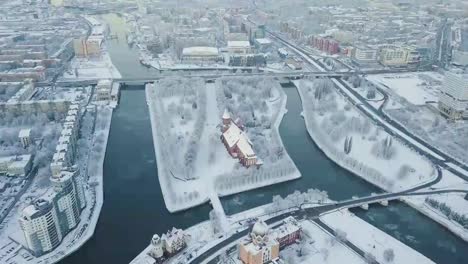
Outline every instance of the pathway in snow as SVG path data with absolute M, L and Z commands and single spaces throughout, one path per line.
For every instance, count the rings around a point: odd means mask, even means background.
M 229 231 L 230 224 L 225 213 L 219 198 L 216 192 L 212 191 L 211 193 L 210 191 L 210 201 L 215 212 L 219 220 L 221 229 L 222 229 L 223 233 L 225 233 Z
M 210 192 L 214 187 L 214 183 L 215 177 L 221 174 L 231 172 L 236 162 L 237 161 L 230 156 L 219 138 L 220 133 L 219 126 L 221 122 L 221 116 L 218 109 L 216 97 L 216 87 L 214 83 L 206 83 L 206 118 L 203 130 L 203 133 L 200 139 L 200 145 L 195 162 L 195 176 L 200 187 L 201 194 L 205 191 Z M 210 161 L 210 153 L 213 157 Z

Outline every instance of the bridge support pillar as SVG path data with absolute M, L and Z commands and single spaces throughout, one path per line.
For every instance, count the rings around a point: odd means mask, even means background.
M 360 207 L 365 210 L 368 210 L 369 209 L 369 205 L 367 204 L 362 204 Z
M 382 200 L 384 201 L 380 201 L 380 204 L 384 206 L 388 206 L 388 202 L 389 204 L 388 200 Z

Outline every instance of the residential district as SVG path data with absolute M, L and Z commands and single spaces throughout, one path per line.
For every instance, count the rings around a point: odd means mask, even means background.
M 0 263 L 130 263 L 134 264 L 197 263 L 287 264 L 296 263 L 465 263 L 468 256 L 468 2 L 460 0 L 354 0 L 321 2 L 300 0 L 193 0 L 189 1 L 123 0 L 13 0 L 0 2 Z

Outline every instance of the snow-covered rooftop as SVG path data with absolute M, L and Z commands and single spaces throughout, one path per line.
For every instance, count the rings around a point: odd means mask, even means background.
M 192 47 L 184 48 L 182 52 L 183 55 L 188 56 L 194 55 L 199 56 L 214 56 L 219 55 L 219 51 L 218 48 L 213 47 L 209 47 L 197 46 L 196 47 Z
M 230 47 L 250 47 L 250 42 L 248 41 L 228 41 L 227 46 Z
M 272 42 L 267 38 L 258 38 L 254 40 L 257 42 L 257 43 L 266 45 L 267 44 L 271 44 Z
M 19 133 L 19 137 L 21 138 L 25 138 L 30 136 L 31 130 L 32 129 L 21 129 Z

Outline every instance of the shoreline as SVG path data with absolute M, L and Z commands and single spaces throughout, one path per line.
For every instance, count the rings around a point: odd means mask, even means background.
M 65 239 L 75 237 L 77 232 L 81 231 L 84 226 L 86 226 L 86 230 L 81 238 L 79 243 L 74 242 L 69 244 L 64 244 L 68 241 L 63 241 L 58 247 L 49 253 L 35 259 L 37 262 L 56 263 L 63 260 L 78 250 L 88 242 L 94 235 L 100 215 L 104 201 L 104 189 L 103 185 L 104 181 L 104 162 L 107 149 L 107 144 L 110 133 L 111 124 L 113 113 L 113 109 L 109 109 L 110 113 L 106 121 L 105 133 L 102 144 L 104 146 L 99 154 L 100 158 L 96 162 L 99 164 L 98 171 L 95 175 L 89 175 L 88 184 L 95 182 L 99 183 L 85 190 L 87 202 L 87 206 L 81 214 L 79 223 L 75 229 L 66 236 Z M 90 196 L 94 198 L 95 203 L 92 213 L 90 212 L 91 218 L 85 219 L 86 210 L 92 201 Z M 92 166 L 89 162 L 87 169 Z M 96 196 L 92 195 L 94 189 Z M 93 137 L 93 141 L 95 141 L 96 137 Z M 71 244 L 71 247 L 66 247 Z M 57 259 L 51 259 L 55 257 Z
M 237 194 L 238 193 L 244 192 L 264 187 L 301 178 L 302 176 L 301 172 L 297 168 L 294 162 L 287 152 L 282 140 L 279 130 L 280 125 L 285 115 L 288 111 L 286 107 L 287 101 L 287 96 L 282 88 L 278 91 L 281 93 L 281 97 L 282 103 L 281 108 L 279 111 L 274 124 L 274 130 L 275 135 L 278 139 L 280 144 L 286 152 L 287 160 L 293 164 L 295 169 L 295 172 L 286 177 L 279 179 L 273 179 L 268 181 L 264 184 L 259 184 L 259 186 L 246 186 L 235 191 L 216 191 L 220 197 L 224 197 Z
M 435 263 L 431 259 L 385 232 L 379 229 L 372 224 L 362 219 L 347 209 L 341 209 L 336 211 L 331 211 L 316 218 L 321 221 L 328 222 L 334 219 L 338 216 L 343 215 L 347 221 L 357 221 L 361 226 L 365 226 L 367 231 L 372 231 L 380 236 L 373 238 L 380 241 L 387 241 L 392 243 L 400 248 L 401 252 L 409 252 L 420 260 L 424 260 L 428 263 Z M 249 228 L 248 220 L 257 218 L 265 220 L 271 219 L 279 215 L 289 212 L 296 212 L 300 209 L 294 207 L 282 211 L 268 212 L 273 203 L 266 204 L 251 208 L 228 216 L 234 223 L 240 223 L 237 229 L 231 230 L 230 235 Z M 213 235 L 210 240 L 201 239 L 190 244 L 183 250 L 165 262 L 169 264 L 182 263 L 187 263 L 187 256 L 193 255 L 191 259 L 201 255 L 208 251 L 214 246 L 224 241 L 225 236 L 219 237 Z M 197 237 L 196 234 L 212 229 L 210 220 L 205 220 L 189 227 L 183 231 L 191 237 Z M 146 247 L 131 260 L 130 264 L 140 264 L 147 263 L 148 260 L 152 259 L 148 254 L 152 247 L 149 242 Z M 369 250 L 370 244 L 363 243 L 360 239 L 353 236 L 352 238 L 348 238 L 356 247 L 364 251 Z M 240 237 L 221 248 L 216 253 L 236 245 L 244 237 Z M 327 225 L 334 230 L 347 230 L 338 224 L 332 222 Z M 201 263 L 207 263 L 218 255 L 212 255 Z M 283 220 L 270 224 L 270 226 L 274 226 Z M 322 229 L 323 233 L 328 230 Z M 314 222 L 310 219 L 306 221 Z M 357 228 L 355 226 L 350 228 Z
M 317 131 L 313 130 L 308 122 L 307 113 L 304 109 L 302 113 L 308 134 L 321 151 L 332 161 L 339 166 L 347 170 L 353 174 L 378 188 L 388 192 L 385 188 L 381 186 L 376 182 L 363 175 L 358 172 L 354 172 L 352 168 L 348 168 L 347 164 L 342 164 L 332 157 L 332 154 L 329 153 L 329 150 L 324 147 L 324 144 L 318 140 L 316 135 Z M 448 219 L 436 218 L 431 214 L 427 212 L 422 208 L 414 203 L 409 201 L 406 199 L 402 199 L 402 203 L 403 202 L 420 213 L 439 224 L 461 239 L 468 242 L 468 236 L 465 230 L 465 234 L 458 233 L 461 230 L 455 230 L 457 229 L 449 226 L 450 224 L 454 225 Z M 300 95 L 301 103 L 304 107 L 303 99 L 303 95 L 301 89 L 295 85 L 295 87 Z M 444 221 L 449 221 L 449 224 Z M 317 133 L 322 133 L 320 131 Z
M 151 128 L 152 128 L 153 144 L 156 157 L 158 177 L 165 204 L 169 212 L 174 213 L 189 209 L 206 203 L 210 201 L 209 196 L 197 200 L 188 205 L 181 206 L 177 207 L 172 204 L 167 202 L 169 197 L 168 190 L 166 187 L 166 178 L 161 176 L 165 174 L 164 163 L 163 163 L 159 141 L 157 133 L 157 127 L 154 112 L 155 110 L 154 105 L 155 101 L 151 99 L 149 92 L 150 87 L 145 87 L 145 91 L 146 101 L 149 109 Z M 262 184 L 252 185 L 245 185 L 235 190 L 227 191 L 215 189 L 218 196 L 223 197 L 228 196 L 247 191 L 268 186 L 279 183 L 294 180 L 300 178 L 302 175 L 287 152 L 286 151 L 287 160 L 294 165 L 294 172 L 280 179 L 271 179 Z M 279 127 L 284 116 L 287 112 L 286 105 L 287 101 L 287 97 L 282 88 L 279 87 L 282 98 L 282 104 L 275 121 L 273 130 L 281 145 L 285 150 L 279 131 Z M 164 185 L 160 183 L 164 182 Z

